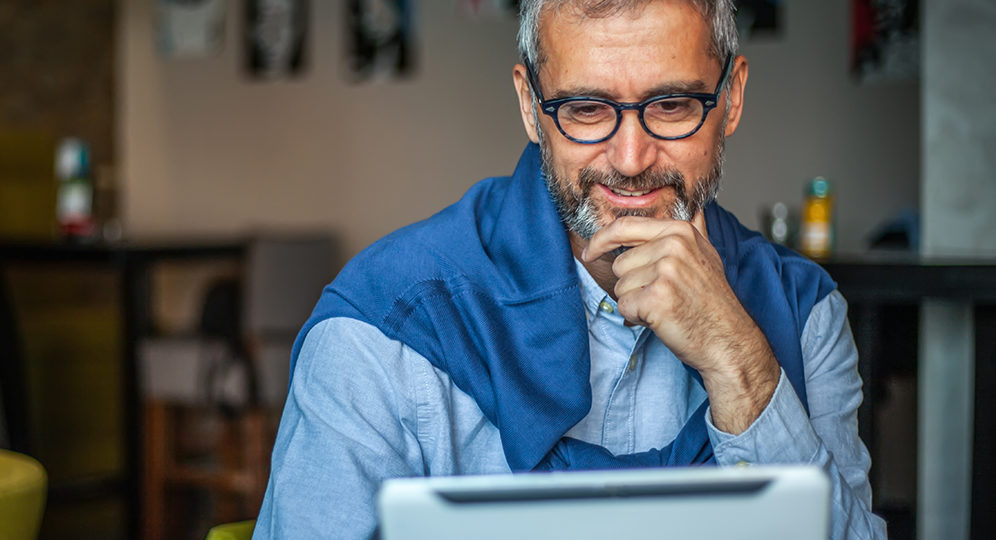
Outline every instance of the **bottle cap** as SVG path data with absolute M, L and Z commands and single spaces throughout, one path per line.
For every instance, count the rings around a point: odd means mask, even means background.
M 68 180 L 74 178 L 86 178 L 89 173 L 89 152 L 86 144 L 81 140 L 77 138 L 65 138 L 60 143 L 56 151 L 55 166 L 56 178 L 63 180 Z
M 812 196 L 822 198 L 829 196 L 831 189 L 829 180 L 821 176 L 817 176 L 809 182 L 809 195 Z

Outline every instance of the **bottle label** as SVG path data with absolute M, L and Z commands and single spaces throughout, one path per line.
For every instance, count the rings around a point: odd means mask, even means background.
M 831 230 L 829 222 L 805 222 L 801 232 L 801 250 L 807 255 L 815 257 L 825 256 L 829 254 L 831 239 Z
M 92 216 L 92 189 L 89 183 L 78 179 L 62 182 L 57 195 L 57 216 L 60 228 L 63 234 L 70 236 L 89 236 L 92 232 L 93 225 Z

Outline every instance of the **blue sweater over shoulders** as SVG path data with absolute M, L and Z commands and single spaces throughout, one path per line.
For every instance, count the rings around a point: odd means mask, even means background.
M 713 461 L 704 419 L 707 401 L 689 420 L 669 447 L 627 456 L 614 456 L 598 446 L 562 437 L 591 408 L 590 369 L 587 326 L 568 237 L 541 175 L 538 146 L 528 145 L 512 177 L 490 178 L 475 185 L 456 203 L 428 219 L 391 233 L 356 256 L 326 289 L 295 343 L 291 361 L 291 373 L 305 335 L 317 322 L 334 317 L 350 317 L 375 326 L 388 337 L 405 343 L 451 377 L 459 388 L 474 398 L 484 415 L 498 428 L 506 458 L 512 471 L 680 465 Z M 732 290 L 765 334 L 777 358 L 803 404 L 807 404 L 800 339 L 811 308 L 836 287 L 820 266 L 748 230 L 714 201 L 705 210 L 709 239 L 719 253 Z

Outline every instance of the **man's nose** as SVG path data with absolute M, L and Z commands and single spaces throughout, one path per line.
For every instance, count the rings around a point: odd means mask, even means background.
M 654 165 L 657 160 L 658 145 L 653 137 L 645 131 L 639 120 L 637 111 L 622 111 L 622 121 L 616 133 L 608 142 L 607 156 L 612 166 L 621 174 L 627 176 L 636 176 Z

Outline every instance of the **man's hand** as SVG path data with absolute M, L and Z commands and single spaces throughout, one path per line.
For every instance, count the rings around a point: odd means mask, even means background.
M 743 432 L 763 410 L 777 386 L 780 370 L 765 336 L 742 306 L 727 282 L 720 257 L 713 247 L 694 225 L 688 222 L 637 217 L 621 217 L 595 234 L 582 255 L 582 262 L 588 265 L 619 247 L 631 247 L 612 262 L 611 272 L 618 278 L 614 286 L 619 312 L 628 322 L 651 328 L 679 359 L 700 372 L 709 397 L 713 423 L 718 429 L 735 434 Z

